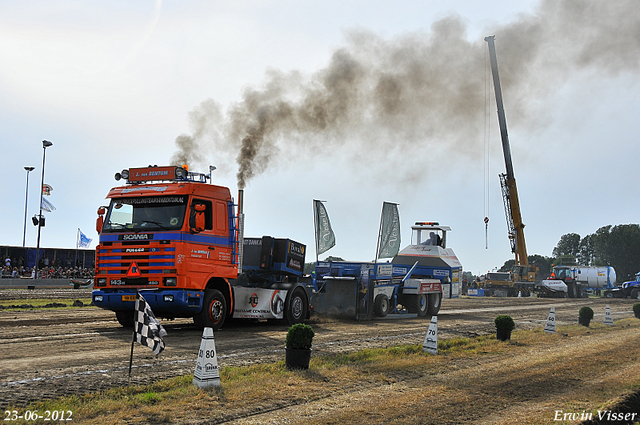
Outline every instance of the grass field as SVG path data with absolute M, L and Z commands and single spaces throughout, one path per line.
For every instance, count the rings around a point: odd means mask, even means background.
M 46 306 L 50 306 L 53 308 L 65 308 L 60 306 L 63 304 L 68 307 L 71 307 L 74 301 L 67 298 L 54 299 L 48 298 L 46 299 L 28 299 L 18 303 L 16 300 L 4 300 L 0 301 L 0 306 L 5 310 L 22 310 L 30 308 L 49 308 Z M 83 298 L 76 298 L 83 303 L 85 307 L 89 306 L 93 300 L 89 297 Z
M 226 422 L 249 423 L 449 423 L 578 423 L 571 420 L 553 420 L 557 412 L 596 416 L 597 412 L 613 404 L 622 395 L 637 391 L 640 386 L 640 354 L 638 349 L 638 319 L 622 319 L 612 327 L 594 323 L 589 329 L 578 325 L 559 327 L 557 334 L 546 334 L 539 330 L 514 332 L 510 342 L 501 342 L 490 336 L 440 340 L 438 356 L 424 353 L 421 346 L 410 345 L 360 351 L 355 353 L 313 357 L 308 371 L 289 371 L 282 362 L 241 367 L 222 367 L 221 386 L 211 389 L 199 389 L 192 384 L 192 375 L 159 381 L 149 385 L 114 388 L 107 391 L 40 402 L 14 409 L 19 414 L 26 412 L 68 412 L 76 423 L 100 424 L 109 423 L 217 423 Z M 38 423 L 42 421 L 15 420 L 7 423 Z

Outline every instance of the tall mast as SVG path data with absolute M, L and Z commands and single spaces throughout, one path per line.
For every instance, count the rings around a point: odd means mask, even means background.
M 528 266 L 528 259 L 524 234 L 524 225 L 522 220 L 515 178 L 514 174 L 507 128 L 498 69 L 497 59 L 495 47 L 495 36 L 489 36 L 484 39 L 488 44 L 495 94 L 497 105 L 497 111 L 506 169 L 506 174 L 500 176 L 510 241 L 512 250 L 515 255 L 515 265 Z

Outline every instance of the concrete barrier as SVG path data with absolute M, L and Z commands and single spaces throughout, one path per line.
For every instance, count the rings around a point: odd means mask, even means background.
M 78 289 L 88 287 L 77 283 L 86 281 L 86 279 L 32 279 L 28 278 L 14 279 L 5 279 L 0 279 L 0 289 L 52 289 L 63 288 L 67 289 L 72 288 Z

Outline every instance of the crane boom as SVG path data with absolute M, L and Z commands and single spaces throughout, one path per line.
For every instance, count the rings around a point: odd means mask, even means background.
M 506 174 L 500 175 L 503 197 L 512 252 L 515 254 L 515 265 L 528 268 L 528 259 L 524 233 L 524 225 L 522 220 L 516 183 L 513 168 L 505 114 L 504 109 L 494 40 L 496 36 L 489 36 L 484 39 L 488 44 L 495 94 L 497 105 L 497 111 L 506 168 Z M 520 278 L 525 277 L 520 274 Z

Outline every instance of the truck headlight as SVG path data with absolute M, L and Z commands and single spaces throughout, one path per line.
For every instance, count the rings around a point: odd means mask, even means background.
M 177 286 L 177 278 L 175 277 L 167 277 L 165 278 L 164 279 L 164 285 L 167 286 Z
M 97 281 L 96 286 L 101 287 L 105 287 L 107 284 L 107 279 L 105 278 L 98 278 Z
M 96 302 L 102 302 L 103 300 L 103 296 L 101 295 L 96 295 L 93 297 L 93 301 Z
M 163 301 L 166 302 L 173 302 L 174 300 L 174 296 L 172 295 L 164 295 L 163 297 Z

